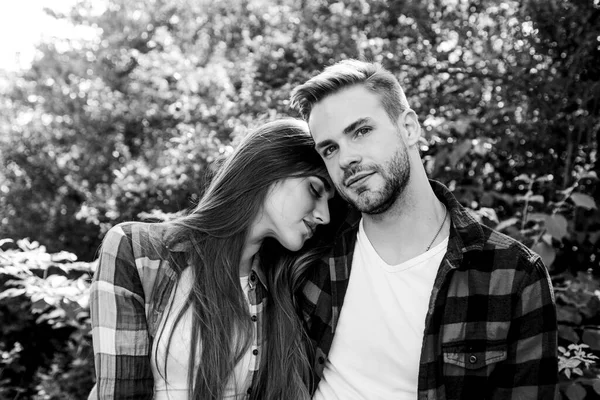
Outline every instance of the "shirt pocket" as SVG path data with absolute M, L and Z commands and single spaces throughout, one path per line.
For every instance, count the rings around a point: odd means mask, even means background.
M 507 356 L 507 343 L 494 343 L 472 344 L 467 342 L 460 344 L 449 344 L 443 346 L 444 376 L 489 376 L 499 362 L 506 360 Z

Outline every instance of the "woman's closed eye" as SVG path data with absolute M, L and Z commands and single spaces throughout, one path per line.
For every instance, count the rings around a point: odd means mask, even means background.
M 314 196 L 318 199 L 319 199 L 323 196 L 321 192 L 312 184 L 310 184 L 310 189 L 313 195 Z

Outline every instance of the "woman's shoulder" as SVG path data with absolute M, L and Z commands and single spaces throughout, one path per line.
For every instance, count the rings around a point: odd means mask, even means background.
M 126 221 L 113 226 L 108 232 L 107 235 L 111 233 L 116 233 L 123 236 L 124 235 L 129 236 L 140 235 L 146 237 L 161 238 L 168 229 L 167 224 L 163 223 L 137 222 L 138 221 Z
M 127 222 L 122 222 L 114 226 L 108 231 L 103 240 L 103 248 L 110 247 L 115 249 L 118 248 L 130 253 L 136 258 L 145 257 L 156 258 L 160 258 L 165 248 L 164 243 L 164 239 L 168 232 L 169 228 L 166 224 L 158 223 L 135 222 L 131 221 Z

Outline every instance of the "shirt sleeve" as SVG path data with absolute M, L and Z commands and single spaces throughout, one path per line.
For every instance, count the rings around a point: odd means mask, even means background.
M 525 277 L 516 293 L 517 299 L 508 335 L 507 367 L 504 372 L 512 371 L 512 375 L 503 377 L 507 382 L 512 381 L 512 385 L 505 385 L 511 389 L 500 389 L 493 398 L 512 399 L 554 399 L 557 392 L 558 378 L 557 331 L 557 320 L 555 300 L 552 286 L 547 269 L 543 264 L 539 256 L 529 253 L 528 266 L 524 270 L 531 271 Z M 511 391 L 507 394 L 504 390 Z
M 90 310 L 92 326 L 92 336 L 95 361 L 96 384 L 88 399 L 152 399 L 154 387 L 150 362 L 150 340 L 146 318 L 143 286 L 136 267 L 136 260 L 132 250 L 130 225 L 120 224 L 111 229 L 103 240 L 97 269 L 92 282 L 90 296 Z

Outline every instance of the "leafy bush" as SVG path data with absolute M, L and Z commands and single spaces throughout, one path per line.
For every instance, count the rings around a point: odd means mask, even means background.
M 0 399 L 11 399 L 22 397 L 40 399 L 81 399 L 86 397 L 93 383 L 93 357 L 92 353 L 88 302 L 90 277 L 93 272 L 94 264 L 77 262 L 75 255 L 65 252 L 50 254 L 39 243 L 21 239 L 14 244 L 9 238 L 0 241 L 0 294 L 0 314 L 4 322 L 0 328 L 0 349 L 2 356 L 0 367 Z
M 0 285 L 3 290 L 0 314 L 7 323 L 0 327 L 0 393 L 1 397 L 80 398 L 92 381 L 85 287 L 93 265 L 74 260 L 92 261 L 105 231 L 120 221 L 179 212 L 193 205 L 201 195 L 214 160 L 229 152 L 244 131 L 264 120 L 290 114 L 288 99 L 292 88 L 328 64 L 349 57 L 377 60 L 399 77 L 423 127 L 422 155 L 429 175 L 448 185 L 460 201 L 483 222 L 525 243 L 542 256 L 552 276 L 558 305 L 561 352 L 561 394 L 572 400 L 598 392 L 598 371 L 593 356 L 599 356 L 598 296 L 600 219 L 597 151 L 600 134 L 600 49 L 596 43 L 600 33 L 600 7 L 597 1 L 556 0 L 460 2 L 404 1 L 279 1 L 275 4 L 259 0 L 204 2 L 81 0 L 68 15 L 54 15 L 86 33 L 79 38 L 41 43 L 31 69 L 0 75 L 0 238 L 33 238 L 48 248 L 32 242 L 3 243 Z

